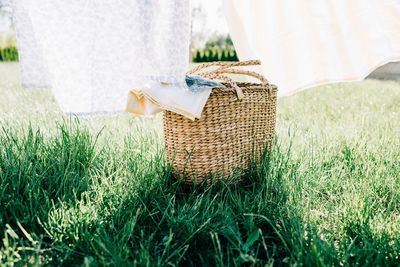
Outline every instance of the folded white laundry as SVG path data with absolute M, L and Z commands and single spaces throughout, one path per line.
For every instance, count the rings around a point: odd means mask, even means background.
M 219 87 L 224 87 L 221 83 L 205 79 L 197 75 L 188 75 L 186 78 L 186 82 L 178 83 L 173 83 L 159 82 L 155 81 L 148 83 L 142 87 L 136 89 L 132 89 L 129 93 L 126 111 L 139 115 L 152 115 L 164 110 L 172 111 L 193 120 L 196 118 L 200 118 L 203 109 L 210 95 L 212 88 Z

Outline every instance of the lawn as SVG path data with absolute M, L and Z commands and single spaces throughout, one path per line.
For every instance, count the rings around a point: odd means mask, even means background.
M 44 265 L 87 266 L 167 266 L 265 266 L 297 265 L 316 266 L 398 266 L 400 262 L 400 81 L 369 80 L 323 86 L 278 100 L 277 135 L 275 147 L 261 162 L 249 169 L 243 181 L 234 185 L 219 183 L 212 186 L 186 186 L 174 181 L 163 157 L 162 124 L 161 117 L 141 118 L 128 115 L 105 118 L 65 118 L 59 111 L 50 93 L 46 89 L 22 90 L 19 81 L 17 63 L 2 63 L 0 70 L 0 265 L 9 266 Z

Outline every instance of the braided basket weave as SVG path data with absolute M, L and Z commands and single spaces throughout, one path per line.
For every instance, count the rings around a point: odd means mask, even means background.
M 225 88 L 214 88 L 204 108 L 201 118 L 193 121 L 178 114 L 168 111 L 164 111 L 164 134 L 167 160 L 172 166 L 174 170 L 184 181 L 200 183 L 210 173 L 215 173 L 221 179 L 227 179 L 236 170 L 241 170 L 247 167 L 250 160 L 257 160 L 265 148 L 271 146 L 275 132 L 277 87 L 268 83 L 264 77 L 254 72 L 236 69 L 231 67 L 240 66 L 259 65 L 260 61 L 247 61 L 243 62 L 213 62 L 200 65 L 191 70 L 188 74 L 197 74 L 206 78 L 224 81 Z M 262 83 L 237 83 L 222 74 L 239 74 L 252 76 L 259 79 Z M 219 67 L 208 72 L 204 71 L 207 67 Z

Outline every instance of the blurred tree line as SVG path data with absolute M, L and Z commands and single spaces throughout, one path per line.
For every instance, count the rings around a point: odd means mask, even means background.
M 203 48 L 196 48 L 192 49 L 192 62 L 198 63 L 201 62 L 226 61 L 238 61 L 237 53 L 236 52 L 231 39 L 229 36 L 216 35 L 208 40 Z M 18 52 L 15 46 L 15 42 L 14 38 L 10 38 L 9 40 L 5 41 L 0 41 L 0 61 L 18 61 Z
M 196 48 L 192 49 L 192 61 L 196 63 L 202 62 L 225 61 L 238 61 L 237 54 L 230 36 L 228 35 L 214 35 L 206 42 L 204 48 Z
M 18 61 L 18 52 L 16 47 L 8 47 L 4 48 L 0 48 L 0 61 Z

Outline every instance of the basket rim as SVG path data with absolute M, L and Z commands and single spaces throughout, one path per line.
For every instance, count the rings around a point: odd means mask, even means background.
M 255 89 L 250 87 L 256 87 L 265 89 L 267 91 L 271 91 L 274 93 L 278 91 L 278 87 L 276 85 L 272 84 L 268 84 L 268 86 L 263 85 L 262 83 L 246 82 L 237 82 L 236 84 L 243 89 L 247 91 L 248 90 Z M 211 90 L 213 91 L 215 90 L 228 91 L 235 91 L 235 88 L 229 83 L 227 83 L 223 82 L 222 84 L 226 87 L 215 87 Z

